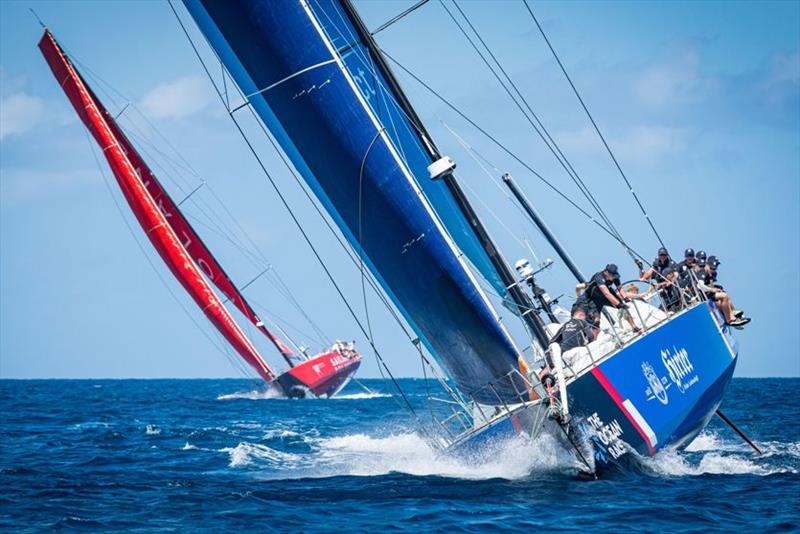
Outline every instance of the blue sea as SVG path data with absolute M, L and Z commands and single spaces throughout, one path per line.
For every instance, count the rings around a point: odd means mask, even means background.
M 11 531 L 69 530 L 361 532 L 439 530 L 451 532 L 497 530 L 707 531 L 712 530 L 797 531 L 800 519 L 800 379 L 735 379 L 726 396 L 725 410 L 765 451 L 758 457 L 717 419 L 685 452 L 665 452 L 633 469 L 592 481 L 576 478 L 569 457 L 552 450 L 539 450 L 527 443 L 514 443 L 487 464 L 461 462 L 439 456 L 419 436 L 409 415 L 399 406 L 398 395 L 380 380 L 365 380 L 369 393 L 353 383 L 334 400 L 284 400 L 259 390 L 257 382 L 245 380 L 0 380 L 0 529 Z M 429 385 L 424 380 L 401 380 L 413 403 L 419 405 Z

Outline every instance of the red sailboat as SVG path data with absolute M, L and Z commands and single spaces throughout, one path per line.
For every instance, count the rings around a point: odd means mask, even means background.
M 318 397 L 330 397 L 345 386 L 360 365 L 360 356 L 354 349 L 352 343 L 337 341 L 330 349 L 310 358 L 296 354 L 273 333 L 269 331 L 211 253 L 130 142 L 111 115 L 88 86 L 49 31 L 46 30 L 38 45 L 54 75 L 79 116 L 100 147 L 127 202 L 148 238 L 166 265 L 214 326 L 245 361 L 268 384 L 275 384 L 289 397 L 302 397 L 308 394 Z M 291 368 L 279 375 L 269 367 L 211 287 L 211 283 L 261 332 L 269 339 Z

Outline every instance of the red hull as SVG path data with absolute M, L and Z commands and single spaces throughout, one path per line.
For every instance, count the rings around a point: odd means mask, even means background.
M 301 363 L 277 377 L 275 381 L 282 387 L 286 395 L 290 397 L 306 397 L 310 391 L 313 396 L 321 398 L 329 398 L 342 389 L 357 370 L 361 361 L 360 355 L 354 351 L 343 352 L 332 350 L 321 354 Z

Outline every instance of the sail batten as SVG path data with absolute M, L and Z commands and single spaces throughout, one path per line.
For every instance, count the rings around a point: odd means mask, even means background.
M 327 38 L 308 2 L 265 2 L 258 0 L 234 0 L 226 2 L 184 0 L 188 10 L 243 93 L 251 95 L 249 102 L 340 228 L 417 334 L 447 371 L 461 391 L 481 402 L 499 401 L 483 387 L 516 369 L 517 351 L 447 230 L 443 227 L 386 128 L 357 86 L 361 85 L 337 54 L 337 46 Z M 496 387 L 502 398 L 514 398 L 511 386 Z
M 272 381 L 275 375 L 206 281 L 206 276 L 229 297 L 228 292 L 239 299 L 238 305 L 255 315 L 195 233 L 106 109 L 88 86 L 61 49 L 50 32 L 46 30 L 38 46 L 58 82 L 80 118 L 100 147 L 126 200 L 146 235 L 167 266 L 202 311 L 237 352 L 266 382 Z

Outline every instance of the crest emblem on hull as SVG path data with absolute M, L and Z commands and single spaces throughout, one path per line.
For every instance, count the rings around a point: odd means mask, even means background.
M 662 381 L 666 381 L 667 380 L 658 377 L 653 367 L 649 362 L 643 361 L 641 367 L 649 386 L 646 392 L 647 399 L 651 400 L 655 397 L 662 405 L 667 405 L 669 401 L 667 389 Z

